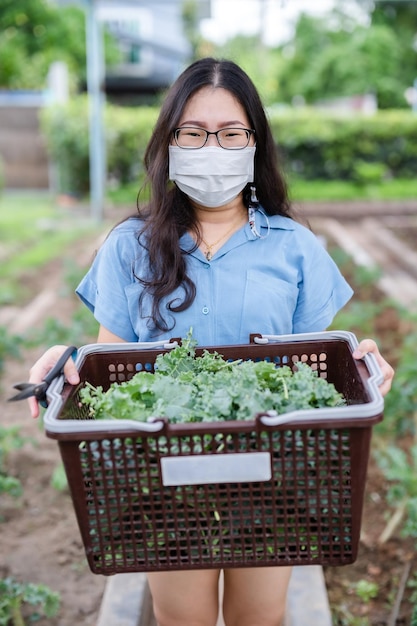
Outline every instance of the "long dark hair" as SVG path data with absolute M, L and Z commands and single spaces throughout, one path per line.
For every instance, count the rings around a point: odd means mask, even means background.
M 179 305 L 177 297 L 167 305 L 168 312 L 179 312 L 188 308 L 195 298 L 196 287 L 187 275 L 186 258 L 179 245 L 179 238 L 188 230 L 198 231 L 194 210 L 189 200 L 168 178 L 168 150 L 174 130 L 178 125 L 184 109 L 192 95 L 205 86 L 226 89 L 236 98 L 247 114 L 251 128 L 255 130 L 256 145 L 255 162 L 255 182 L 258 198 L 265 212 L 270 215 L 282 215 L 292 217 L 285 182 L 279 170 L 277 149 L 258 92 L 248 75 L 232 61 L 204 58 L 193 63 L 180 75 L 168 92 L 146 151 L 144 159 L 147 177 L 146 184 L 150 190 L 150 200 L 144 208 L 138 207 L 139 214 L 146 220 L 140 239 L 145 234 L 149 260 L 150 278 L 140 279 L 144 286 L 144 293 L 152 297 L 152 310 L 151 321 L 155 329 L 165 332 L 173 328 L 174 324 L 170 326 L 161 308 L 162 300 L 172 294 L 177 288 L 182 287 L 184 297 Z M 247 207 L 249 200 L 249 185 L 243 190 L 243 200 Z

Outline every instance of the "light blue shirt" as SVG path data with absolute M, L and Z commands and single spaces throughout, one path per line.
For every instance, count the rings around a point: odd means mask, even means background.
M 196 297 L 190 308 L 175 314 L 163 309 L 169 324 L 176 322 L 172 330 L 162 334 L 149 328 L 150 296 L 143 298 L 141 316 L 139 312 L 139 301 L 143 288 L 136 278 L 146 275 L 147 259 L 146 251 L 138 242 L 137 234 L 142 224 L 138 218 L 132 218 L 117 226 L 102 245 L 90 269 L 76 290 L 82 301 L 90 308 L 98 322 L 111 332 L 129 342 L 185 337 L 191 328 L 199 344 L 209 346 L 248 343 L 250 333 L 273 334 L 286 334 L 321 331 L 326 329 L 339 309 L 351 298 L 353 292 L 318 238 L 308 229 L 292 219 L 280 216 L 265 217 L 263 213 L 256 211 L 256 227 L 262 238 L 257 237 L 247 224 L 231 236 L 209 262 L 198 248 L 186 255 L 188 273 L 196 286 Z M 179 242 L 183 251 L 190 251 L 194 244 L 190 234 L 185 234 Z M 182 299 L 181 287 L 167 299 L 165 304 L 177 298 Z

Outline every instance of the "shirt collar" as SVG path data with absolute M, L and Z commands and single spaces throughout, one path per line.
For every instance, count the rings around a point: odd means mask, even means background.
M 267 215 L 263 209 L 260 207 L 255 212 L 256 230 L 260 233 L 262 238 L 267 236 L 268 230 L 286 230 L 291 231 L 295 229 L 295 225 L 294 220 L 288 217 L 279 215 Z M 191 251 L 195 245 L 195 241 L 188 232 L 180 237 L 180 247 L 185 252 L 191 253 Z M 243 228 L 242 234 L 243 233 L 247 240 L 255 240 L 259 238 L 251 229 L 248 222 Z

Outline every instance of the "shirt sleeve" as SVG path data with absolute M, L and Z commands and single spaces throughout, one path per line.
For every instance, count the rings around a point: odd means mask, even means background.
M 308 250 L 303 257 L 301 279 L 299 286 L 299 295 L 293 322 L 293 333 L 314 332 L 319 332 L 324 330 L 330 325 L 338 311 L 349 301 L 353 294 L 353 290 L 342 275 L 339 269 L 322 244 L 313 234 L 309 241 Z
M 122 226 L 112 231 L 99 250 L 89 270 L 78 286 L 76 292 L 80 299 L 91 311 L 98 322 L 111 332 L 128 342 L 136 342 L 138 338 L 135 332 L 131 321 L 126 291 L 134 281 L 133 267 L 135 256 L 134 243 L 137 249 L 138 245 L 131 232 L 127 232 L 127 227 Z

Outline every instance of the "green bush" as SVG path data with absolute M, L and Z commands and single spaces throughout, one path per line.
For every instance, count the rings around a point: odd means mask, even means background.
M 358 164 L 366 178 L 370 174 L 373 179 L 378 170 L 374 169 L 365 173 L 364 164 L 377 165 L 380 175 L 395 178 L 413 178 L 417 165 L 417 116 L 409 111 L 396 110 L 388 111 L 379 111 L 372 115 L 355 114 L 350 115 L 306 109 L 278 112 L 270 115 L 273 132 L 287 168 L 289 172 L 294 171 L 299 177 L 309 180 L 319 179 L 328 180 L 348 180 L 358 182 Z
M 81 97 L 73 99 L 66 105 L 59 105 L 45 109 L 42 113 L 41 118 L 42 129 L 46 135 L 49 154 L 52 162 L 57 168 L 59 191 L 68 193 L 83 194 L 89 189 L 89 143 L 88 120 L 88 102 L 86 98 Z
M 89 192 L 89 124 L 88 101 L 86 97 L 79 97 L 71 100 L 69 104 L 50 107 L 42 112 L 41 121 L 43 131 L 46 137 L 50 159 L 57 169 L 58 175 L 58 188 L 60 192 L 83 195 Z M 108 181 L 114 186 L 125 184 L 140 179 L 143 171 L 142 161 L 145 149 L 150 137 L 158 113 L 157 109 L 146 107 L 125 108 L 107 104 L 104 109 L 105 143 Z
M 373 184 L 386 179 L 414 178 L 417 167 L 417 116 L 410 111 L 398 110 L 379 111 L 372 115 L 354 114 L 350 115 L 304 108 L 300 109 L 270 111 L 269 116 L 273 132 L 287 172 L 306 180 L 347 180 L 360 185 Z M 89 191 L 88 118 L 88 103 L 86 97 L 76 97 L 69 104 L 48 108 L 42 114 L 42 124 L 52 162 L 58 166 L 59 191 L 83 195 Z M 104 121 L 108 180 L 112 188 L 141 180 L 143 173 L 143 155 L 158 114 L 157 107 L 119 107 L 112 104 L 105 104 Z
M 377 183 L 383 180 L 387 177 L 387 168 L 384 164 L 376 162 L 367 162 L 360 159 L 353 164 L 353 180 L 359 185 L 364 186 Z

